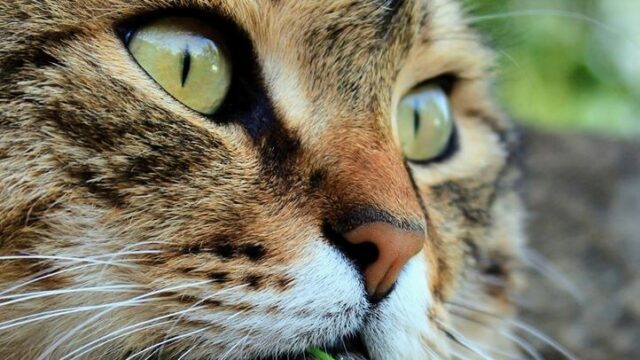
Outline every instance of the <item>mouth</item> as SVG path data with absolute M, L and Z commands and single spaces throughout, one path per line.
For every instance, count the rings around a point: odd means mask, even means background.
M 361 335 L 355 334 L 338 340 L 328 346 L 324 346 L 312 347 L 304 353 L 296 354 L 287 354 L 274 359 L 276 360 L 360 360 L 371 360 Z

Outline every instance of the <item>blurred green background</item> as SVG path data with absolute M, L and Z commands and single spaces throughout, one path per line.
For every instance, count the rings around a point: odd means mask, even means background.
M 518 120 L 533 126 L 562 131 L 574 131 L 598 133 L 611 136 L 640 137 L 640 0 L 466 0 L 475 26 L 485 33 L 487 41 L 499 52 L 497 91 L 508 111 Z

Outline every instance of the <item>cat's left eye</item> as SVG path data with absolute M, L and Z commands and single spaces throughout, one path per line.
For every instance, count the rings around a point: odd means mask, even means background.
M 455 126 L 448 96 L 443 88 L 435 84 L 430 84 L 415 88 L 402 98 L 398 106 L 396 114 L 396 127 L 401 147 L 406 158 L 411 161 L 422 163 L 434 160 L 446 153 L 454 136 Z
M 221 35 L 204 22 L 197 19 L 186 17 L 167 17 L 149 23 L 141 27 L 131 35 L 127 42 L 128 49 L 140 66 L 166 91 L 176 99 L 192 109 L 203 114 L 210 115 L 216 112 L 223 102 L 229 90 L 232 76 L 230 59 Z

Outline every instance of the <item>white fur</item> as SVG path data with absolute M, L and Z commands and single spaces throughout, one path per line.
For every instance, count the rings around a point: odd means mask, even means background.
M 369 308 L 365 295 L 364 285 L 354 267 L 341 253 L 332 246 L 323 242 L 312 242 L 313 244 L 302 250 L 301 260 L 290 269 L 288 275 L 295 279 L 293 287 L 283 293 L 268 289 L 256 292 L 242 289 L 226 292 L 222 290 L 220 295 L 211 298 L 229 303 L 243 302 L 255 305 L 255 310 L 239 313 L 220 311 L 213 313 L 204 313 L 200 311 L 190 313 L 185 317 L 212 322 L 224 330 L 211 339 L 205 339 L 229 359 L 250 359 L 259 356 L 273 356 L 286 353 L 302 353 L 311 346 L 327 344 L 354 332 L 361 328 Z M 279 310 L 275 313 L 270 313 L 266 311 L 274 307 Z
M 428 320 L 428 310 L 433 301 L 428 288 L 426 262 L 424 256 L 420 254 L 412 259 L 405 267 L 399 278 L 395 289 L 385 301 L 380 304 L 369 321 L 364 332 L 366 345 L 373 359 L 378 360 L 430 359 L 434 357 L 436 352 L 443 352 L 443 349 L 435 349 L 435 340 L 440 337 L 438 332 Z
M 428 321 L 428 310 L 433 301 L 428 288 L 426 262 L 423 253 L 415 257 L 407 264 L 400 276 L 396 287 L 389 297 L 372 309 L 367 301 L 363 283 L 354 266 L 335 248 L 325 243 L 317 243 L 303 250 L 302 260 L 291 269 L 289 274 L 295 278 L 295 285 L 288 292 L 280 293 L 267 289 L 258 293 L 241 289 L 234 289 L 228 292 L 222 291 L 214 299 L 231 302 L 246 302 L 257 306 L 257 310 L 244 313 L 220 312 L 204 314 L 198 311 L 185 315 L 196 319 L 209 321 L 226 329 L 211 339 L 204 339 L 224 354 L 224 359 L 250 359 L 259 356 L 275 356 L 286 353 L 300 353 L 312 346 L 327 344 L 359 331 L 363 333 L 365 342 L 373 360 L 429 359 L 439 357 L 435 354 L 449 353 L 445 341 L 438 341 L 441 336 L 437 329 Z M 261 311 L 276 306 L 279 311 L 274 314 Z

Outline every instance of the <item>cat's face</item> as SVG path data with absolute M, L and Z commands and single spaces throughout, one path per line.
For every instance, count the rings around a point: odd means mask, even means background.
M 349 0 L 327 1 L 275 0 L 118 0 L 4 1 L 0 5 L 0 254 L 0 354 L 4 358 L 44 359 L 107 358 L 219 359 L 302 358 L 309 346 L 341 348 L 375 359 L 447 358 L 455 353 L 477 356 L 466 349 L 474 343 L 510 351 L 508 338 L 495 335 L 508 329 L 513 262 L 520 246 L 520 210 L 509 153 L 510 129 L 488 99 L 486 84 L 491 57 L 462 19 L 459 3 L 449 0 Z M 208 97 L 203 90 L 174 97 L 138 64 L 131 42 L 141 28 L 176 21 L 212 31 L 227 62 L 229 88 L 219 108 L 205 116 L 183 99 Z M 417 161 L 406 160 L 434 144 L 405 145 L 399 109 L 410 92 L 426 91 L 451 110 L 451 125 L 442 146 Z M 465 313 L 468 304 L 497 313 L 499 318 Z M 418 131 L 422 115 L 417 110 L 411 131 Z

